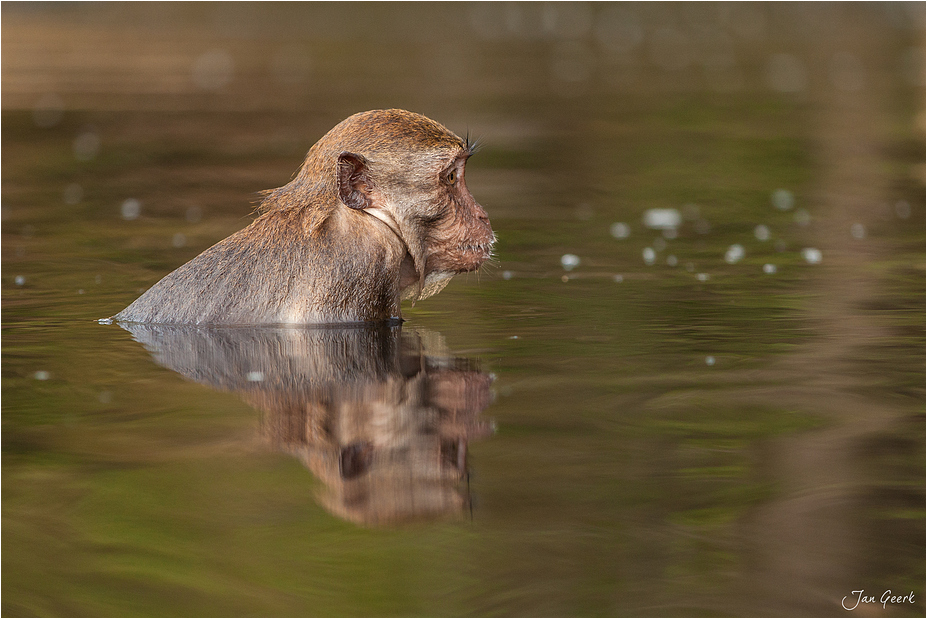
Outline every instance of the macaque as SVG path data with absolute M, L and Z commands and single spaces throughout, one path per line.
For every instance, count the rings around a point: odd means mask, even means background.
M 439 292 L 454 274 L 477 270 L 490 256 L 495 237 L 486 212 L 474 199 L 465 184 L 465 165 L 474 147 L 438 123 L 418 114 L 394 109 L 357 113 L 338 124 L 310 149 L 299 172 L 289 184 L 266 192 L 254 221 L 164 277 L 113 319 L 117 321 L 154 324 L 241 325 L 346 323 L 401 319 L 401 299 L 420 300 Z

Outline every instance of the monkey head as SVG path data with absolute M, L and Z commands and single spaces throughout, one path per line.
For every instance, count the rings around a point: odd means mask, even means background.
M 420 115 L 400 110 L 379 110 L 353 115 L 338 125 L 322 140 L 329 148 L 337 144 L 339 153 L 331 153 L 336 162 L 335 171 L 338 196 L 345 207 L 381 221 L 401 240 L 408 252 L 401 269 L 400 282 L 403 298 L 421 299 L 439 291 L 453 275 L 478 269 L 490 256 L 495 237 L 486 212 L 468 190 L 465 179 L 465 166 L 474 149 L 473 145 L 457 136 L 438 123 Z

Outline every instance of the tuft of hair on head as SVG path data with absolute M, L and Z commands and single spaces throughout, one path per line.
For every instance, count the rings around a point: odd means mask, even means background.
M 468 128 L 465 138 L 465 147 L 468 154 L 471 155 L 475 154 L 481 147 L 481 138 L 475 138 L 471 140 L 470 132 Z

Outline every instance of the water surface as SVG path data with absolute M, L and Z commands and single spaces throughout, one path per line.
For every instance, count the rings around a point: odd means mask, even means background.
M 914 603 L 864 604 L 852 612 L 904 616 L 924 614 L 924 5 L 349 5 L 3 5 L 3 614 L 8 615 L 839 615 L 857 592 L 914 594 Z M 165 274 L 249 222 L 260 191 L 287 183 L 311 143 L 349 113 L 389 105 L 413 109 L 482 140 L 468 167 L 468 187 L 487 209 L 500 240 L 493 265 L 454 280 L 440 295 L 404 308 L 405 324 L 345 329 L 187 329 L 100 324 Z

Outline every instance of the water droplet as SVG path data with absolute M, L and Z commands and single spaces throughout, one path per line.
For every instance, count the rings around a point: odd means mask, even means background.
M 776 189 L 771 196 L 771 201 L 774 207 L 780 210 L 784 211 L 792 209 L 794 206 L 795 199 L 793 193 L 786 189 Z
M 778 271 L 776 265 L 769 263 L 763 265 L 763 272 L 767 274 L 774 274 Z
M 121 215 L 124 220 L 131 221 L 136 219 L 140 216 L 141 205 L 140 201 L 134 198 L 129 198 L 124 201 L 121 206 Z
M 854 223 L 851 227 L 850 231 L 853 238 L 861 240 L 865 238 L 867 234 L 866 228 L 863 224 L 859 223 Z
M 726 252 L 724 259 L 729 264 L 734 264 L 745 258 L 745 250 L 743 246 L 739 244 L 732 244 Z
M 655 263 L 656 257 L 656 253 L 653 248 L 648 247 L 643 249 L 642 254 L 643 259 L 646 264 L 651 265 Z
M 614 282 L 618 283 L 622 283 L 624 280 L 623 275 L 619 274 L 615 274 L 612 278 Z
M 49 380 L 51 376 L 48 371 L 41 370 L 37 371 L 33 375 L 34 379 L 38 380 L 43 381 Z
M 26 278 L 22 275 L 16 275 L 14 281 L 15 285 L 19 286 L 23 286 L 26 282 Z
M 625 239 L 629 237 L 631 232 L 630 227 L 626 223 L 622 222 L 616 222 L 611 225 L 610 230 L 610 234 L 615 238 L 620 240 Z
M 757 240 L 762 241 L 769 241 L 771 234 L 770 229 L 766 225 L 760 224 L 755 227 L 754 231 L 754 235 Z
M 113 320 L 110 318 L 103 318 L 97 320 L 98 324 L 105 325 L 109 325 L 113 324 Z
M 100 138 L 94 130 L 85 130 L 74 139 L 73 146 L 73 151 L 76 158 L 80 161 L 89 161 L 96 157 L 99 152 L 101 144 Z
M 573 254 L 564 254 L 561 258 L 561 265 L 565 270 L 570 271 L 576 267 L 580 264 L 580 258 Z
M 819 249 L 813 248 L 802 248 L 801 253 L 802 257 L 810 264 L 819 264 L 822 260 L 822 253 Z
M 648 209 L 644 214 L 643 221 L 645 226 L 652 229 L 658 229 L 675 228 L 679 226 L 682 220 L 680 212 L 676 209 L 672 208 L 656 208 Z
M 699 273 L 696 275 L 696 279 L 701 282 L 709 281 L 710 277 L 707 273 Z
M 715 357 L 708 355 L 710 356 L 706 356 L 705 361 L 706 365 L 711 366 L 715 365 L 716 359 L 715 361 Z
M 504 280 L 510 280 L 514 277 L 514 273 L 509 270 L 507 270 L 502 272 L 502 276 Z

